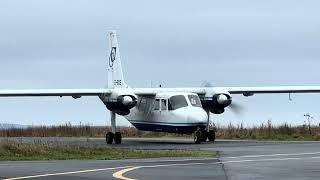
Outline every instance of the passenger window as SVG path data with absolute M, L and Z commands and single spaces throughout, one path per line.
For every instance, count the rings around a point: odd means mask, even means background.
M 169 110 L 174 110 L 180 108 L 189 106 L 188 105 L 188 104 L 185 98 L 186 97 L 182 95 L 178 95 L 176 96 L 171 96 L 173 97 L 169 98 L 169 102 L 168 104 Z
M 160 99 L 156 99 L 155 102 L 154 106 L 154 110 L 159 110 L 160 108 Z
M 166 99 L 162 99 L 161 102 L 161 110 L 167 110 L 167 100 Z

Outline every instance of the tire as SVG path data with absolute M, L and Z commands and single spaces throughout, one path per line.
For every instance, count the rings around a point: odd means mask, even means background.
M 114 134 L 112 132 L 108 132 L 106 135 L 106 143 L 108 144 L 112 144 L 114 138 Z
M 216 137 L 215 136 L 215 131 L 211 130 L 208 132 L 208 138 L 210 142 L 214 142 Z
M 196 144 L 200 144 L 201 140 L 200 141 L 199 137 L 195 136 L 194 139 L 194 143 Z
M 203 130 L 202 133 L 202 141 L 205 142 L 207 141 L 208 136 L 208 132 L 205 130 Z
M 116 132 L 114 138 L 115 145 L 116 144 L 121 144 L 122 140 L 122 136 L 120 132 Z
M 200 134 L 202 134 L 200 130 L 197 130 L 194 134 L 194 143 L 196 144 L 200 144 L 202 140 L 202 135 Z

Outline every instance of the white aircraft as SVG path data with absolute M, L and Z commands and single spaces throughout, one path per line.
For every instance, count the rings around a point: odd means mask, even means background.
M 220 114 L 224 112 L 226 107 L 232 106 L 232 95 L 237 94 L 241 94 L 245 96 L 253 96 L 254 94 L 275 93 L 311 93 L 320 92 L 320 86 L 287 86 L 265 87 L 206 87 L 184 88 L 130 88 L 124 81 L 121 64 L 119 48 L 117 40 L 116 31 L 109 32 L 110 42 L 110 56 L 108 62 L 108 71 L 111 75 L 109 79 L 109 88 L 105 89 L 38 89 L 16 90 L 0 90 L 0 97 L 7 97 L 42 96 L 70 96 L 76 99 L 85 96 L 98 96 L 111 113 L 111 120 L 112 132 L 106 133 L 106 141 L 109 145 L 113 143 L 120 144 L 122 140 L 121 132 L 116 128 L 116 114 L 123 116 L 139 130 L 179 133 L 194 133 L 194 139 L 195 143 L 199 143 L 203 141 L 215 141 L 215 134 L 214 130 L 209 130 L 209 120 L 210 112 L 214 114 Z

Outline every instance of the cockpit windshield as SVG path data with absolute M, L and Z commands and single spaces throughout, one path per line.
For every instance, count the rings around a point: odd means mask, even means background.
M 188 95 L 189 100 L 192 106 L 201 107 L 202 107 L 201 104 L 201 102 L 198 96 L 194 95 Z
M 181 95 L 176 95 L 178 96 L 173 96 L 169 98 L 168 107 L 169 110 L 174 110 L 180 108 L 189 106 L 188 105 L 188 104 L 185 98 L 185 96 Z

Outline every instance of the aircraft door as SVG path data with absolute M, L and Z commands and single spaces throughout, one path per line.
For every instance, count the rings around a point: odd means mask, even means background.
M 153 113 L 152 111 L 153 117 L 153 119 L 157 121 L 162 121 L 166 119 L 165 116 L 167 115 L 168 111 L 168 100 L 166 99 L 155 99 L 154 104 Z
M 160 103 L 161 107 L 160 113 L 161 112 L 162 112 L 166 113 L 168 109 L 168 106 L 167 99 L 161 99 L 161 105 Z
M 153 103 L 153 107 L 151 112 L 151 116 L 149 116 L 149 120 L 152 121 L 158 121 L 158 120 L 160 116 L 161 106 L 160 102 L 161 103 L 160 99 L 154 99 Z
M 154 107 L 154 111 L 160 111 L 160 99 L 155 99 Z

